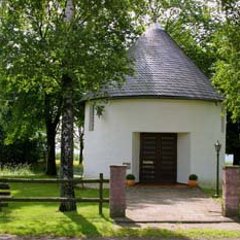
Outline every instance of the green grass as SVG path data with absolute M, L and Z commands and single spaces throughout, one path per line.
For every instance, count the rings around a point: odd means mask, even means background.
M 98 215 L 98 205 L 96 204 L 78 203 L 78 212 L 63 213 L 58 211 L 58 204 L 52 203 L 10 203 L 8 208 L 4 208 L 3 212 L 0 212 L 0 234 L 6 234 L 38 236 L 46 235 L 59 236 L 74 236 L 81 237 L 88 236 L 92 237 L 105 236 L 128 237 L 134 236 L 139 237 L 161 237 L 165 239 L 178 238 L 191 239 L 195 239 L 200 236 L 204 239 L 210 239 L 222 237 L 223 238 L 227 238 L 231 237 L 240 238 L 240 232 L 234 231 L 202 229 L 182 230 L 171 231 L 171 230 L 155 228 L 145 228 L 141 229 L 136 227 L 121 227 L 113 222 L 113 220 L 109 218 L 109 213 L 108 204 L 104 205 L 103 216 Z M 59 189 L 59 185 L 55 184 L 50 184 L 46 185 L 40 184 L 31 184 L 13 183 L 11 187 L 13 195 L 17 197 L 50 196 L 58 196 Z M 80 197 L 96 197 L 98 193 L 96 189 L 76 189 L 76 195 Z M 108 197 L 108 190 L 104 190 L 104 196 Z
M 50 178 L 44 174 L 45 170 L 45 162 L 41 161 L 43 162 L 39 162 L 32 165 L 25 164 L 11 165 L 4 165 L 0 170 L 0 177 L 22 177 L 41 178 Z M 83 172 L 83 166 L 78 164 L 80 163 L 78 161 L 74 161 L 74 176 L 77 177 L 82 176 Z M 56 161 L 57 171 L 59 172 L 60 165 L 60 161 L 58 160 Z
M 107 235 L 106 227 L 113 225 L 111 221 L 107 216 L 109 215 L 107 205 L 103 208 L 104 216 L 98 216 L 98 204 L 92 204 L 82 203 L 78 204 L 78 213 L 63 213 L 58 211 L 58 204 L 52 203 L 9 203 L 9 207 L 4 209 L 4 211 L 0 213 L 0 233 L 5 233 L 21 235 L 47 235 L 49 234 L 59 236 L 77 236 L 94 235 L 98 236 L 103 230 Z M 59 188 L 58 184 L 50 184 L 46 185 L 40 184 L 28 184 L 16 183 L 11 185 L 12 192 L 14 196 L 19 197 L 50 196 L 54 197 L 59 195 Z M 97 190 L 89 189 L 76 189 L 76 195 L 80 197 L 93 197 L 97 196 Z M 108 190 L 104 190 L 105 198 L 108 194 Z
M 98 215 L 98 204 L 86 203 L 78 203 L 78 208 L 77 212 L 63 213 L 58 211 L 58 203 L 9 203 L 9 207 L 5 208 L 0 213 L 0 234 L 6 234 L 36 236 L 63 236 L 70 237 L 74 236 L 79 237 L 99 237 L 103 236 L 110 237 L 143 237 L 147 239 L 153 237 L 168 239 L 200 239 L 208 239 L 231 238 L 240 238 L 240 231 L 221 230 L 205 229 L 171 230 L 156 228 L 140 228 L 137 224 L 130 227 L 122 226 L 115 223 L 109 216 L 109 211 L 108 204 L 104 204 L 103 212 L 103 216 Z M 17 197 L 36 197 L 59 196 L 59 184 L 47 184 L 13 183 L 11 187 L 12 194 Z M 98 197 L 98 191 L 94 189 L 81 189 L 77 188 L 75 194 L 79 197 Z M 19 169 L 14 172 L 8 172 L 12 178 L 14 173 L 17 177 L 28 176 Z M 37 172 L 32 171 L 28 177 L 34 178 L 45 177 Z M 104 189 L 104 196 L 108 197 L 108 190 Z
M 23 176 L 32 176 L 36 175 L 35 171 L 32 169 L 30 165 L 26 164 L 21 164 L 17 165 L 4 165 L 1 170 L 0 172 L 0 176 L 16 176 L 14 177 Z
M 223 239 L 225 240 L 229 238 L 229 239 L 233 238 L 236 239 L 240 239 L 240 232 L 236 230 L 229 230 L 211 229 L 190 229 L 186 230 L 178 231 L 178 232 L 186 237 L 188 238 L 186 239 Z
M 216 198 L 214 196 L 216 192 L 216 189 L 211 188 L 201 187 L 201 190 L 207 195 L 212 198 L 217 202 L 222 204 L 223 200 L 222 195 L 222 190 L 220 190 L 219 196 L 220 197 Z
M 216 191 L 216 189 L 211 188 L 201 187 L 201 190 L 205 193 L 210 197 L 213 197 L 215 195 Z M 220 197 L 222 197 L 222 191 L 221 189 L 219 193 Z
M 148 237 L 155 237 L 157 238 L 161 237 L 161 239 L 179 239 L 183 240 L 198 239 L 223 239 L 225 240 L 229 238 L 239 239 L 240 235 L 239 231 L 222 230 L 204 229 L 200 229 L 180 230 L 176 230 L 174 231 L 165 229 L 155 228 L 132 229 L 130 228 L 123 228 L 114 233 L 117 235 L 115 236 L 124 237 L 134 236 L 139 237 L 144 237 L 148 240 Z

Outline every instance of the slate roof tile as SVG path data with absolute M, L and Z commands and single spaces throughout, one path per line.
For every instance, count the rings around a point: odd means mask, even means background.
M 210 81 L 188 57 L 184 53 L 180 48 L 165 31 L 161 29 L 155 24 L 148 29 L 138 40 L 135 45 L 130 50 L 130 56 L 134 57 L 135 63 L 135 72 L 134 76 L 127 76 L 125 84 L 121 88 L 113 87 L 108 88 L 107 92 L 110 97 L 139 97 L 143 96 L 145 97 L 149 96 L 154 97 L 167 97 L 193 99 L 212 100 L 222 100 L 222 98 L 211 85 Z

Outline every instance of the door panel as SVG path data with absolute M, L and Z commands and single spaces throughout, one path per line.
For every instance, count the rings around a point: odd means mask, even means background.
M 177 159 L 177 134 L 173 133 L 141 133 L 140 141 L 140 182 L 145 183 L 176 183 Z

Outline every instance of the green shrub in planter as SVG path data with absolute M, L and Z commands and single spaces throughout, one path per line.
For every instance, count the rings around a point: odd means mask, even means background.
M 189 180 L 192 180 L 197 181 L 198 180 L 198 176 L 196 174 L 192 174 L 189 176 Z
M 135 176 L 132 174 L 127 174 L 126 179 L 126 186 L 130 186 L 128 187 L 133 186 L 135 185 Z
M 132 174 L 127 174 L 126 179 L 127 180 L 135 180 L 135 176 Z

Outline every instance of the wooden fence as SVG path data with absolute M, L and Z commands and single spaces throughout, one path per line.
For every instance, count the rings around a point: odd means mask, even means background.
M 97 198 L 81 198 L 77 197 L 73 198 L 57 197 L 17 197 L 0 195 L 0 202 L 1 204 L 11 202 L 60 202 L 65 201 L 86 202 L 90 202 L 95 203 L 93 202 L 99 203 L 99 214 L 102 215 L 103 202 L 104 203 L 109 203 L 109 198 L 104 198 L 103 195 L 103 184 L 105 183 L 109 183 L 109 180 L 103 178 L 103 174 L 102 173 L 99 175 L 99 179 L 68 179 L 70 180 L 64 179 L 42 179 L 10 178 L 0 178 L 0 183 L 40 183 L 44 184 L 53 183 L 66 183 L 81 184 L 98 183 L 99 185 L 99 197 Z

